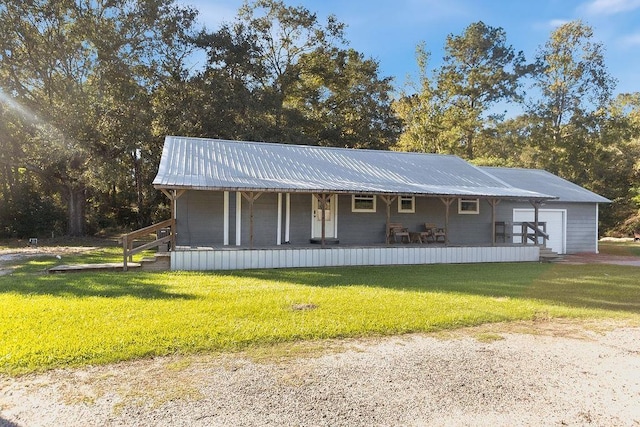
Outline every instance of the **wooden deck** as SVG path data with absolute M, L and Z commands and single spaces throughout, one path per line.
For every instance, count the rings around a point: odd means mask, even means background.
M 125 270 L 124 263 L 101 263 L 83 264 L 61 265 L 53 267 L 48 270 L 49 273 L 62 273 L 85 272 L 114 271 L 125 271 L 129 269 L 148 271 L 165 271 L 170 269 L 170 253 L 166 252 L 159 252 L 150 257 L 143 258 L 139 263 L 127 262 L 127 269 Z
M 124 263 L 97 263 L 93 264 L 83 264 L 61 265 L 53 267 L 48 270 L 49 273 L 62 273 L 85 272 L 110 271 L 123 271 L 124 267 Z M 141 268 L 141 263 L 128 263 L 128 268 L 132 269 Z

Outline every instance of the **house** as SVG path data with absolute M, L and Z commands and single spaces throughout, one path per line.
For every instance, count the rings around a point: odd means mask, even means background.
M 543 171 L 475 167 L 457 156 L 400 152 L 350 149 L 167 136 L 158 173 L 152 184 L 172 199 L 172 216 L 175 220 L 175 243 L 171 257 L 172 269 L 198 270 L 314 266 L 526 261 L 539 260 L 541 246 L 549 241 L 559 253 L 597 251 L 597 205 L 609 200 Z M 438 242 L 427 239 L 425 223 L 442 229 L 444 238 Z M 400 224 L 407 230 L 407 237 L 395 242 L 391 224 Z M 554 224 L 558 219 L 563 223 L 560 229 Z

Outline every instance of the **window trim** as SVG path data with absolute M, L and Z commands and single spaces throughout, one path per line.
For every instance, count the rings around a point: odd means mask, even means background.
M 479 214 L 479 210 L 480 206 L 479 198 L 458 198 L 458 214 Z M 475 208 L 476 209 L 472 210 L 463 209 L 463 203 L 473 203 L 475 204 Z
M 352 194 L 352 212 L 363 213 L 376 213 L 376 202 L 377 198 L 375 195 L 363 194 Z M 370 199 L 372 202 L 372 208 L 362 209 L 364 208 L 356 208 L 356 198 L 366 199 Z
M 416 203 L 415 196 L 411 196 L 403 195 L 405 196 L 400 195 L 402 196 L 398 196 L 398 213 L 415 213 L 416 209 Z M 411 208 L 407 209 L 402 208 L 403 197 L 405 201 L 411 201 Z

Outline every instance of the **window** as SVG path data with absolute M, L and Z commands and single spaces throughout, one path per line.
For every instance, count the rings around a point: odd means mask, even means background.
M 373 195 L 366 195 L 361 194 L 357 195 L 352 195 L 352 212 L 376 212 L 376 197 Z
M 469 199 L 460 198 L 458 201 L 458 214 L 479 214 L 479 199 Z
M 398 199 L 398 212 L 401 213 L 415 213 L 415 197 L 413 196 L 399 196 Z

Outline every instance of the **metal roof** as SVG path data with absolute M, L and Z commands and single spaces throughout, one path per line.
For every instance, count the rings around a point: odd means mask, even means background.
M 236 141 L 170 136 L 166 136 L 158 174 L 152 183 L 156 188 L 243 191 L 303 192 L 308 193 L 348 193 L 486 197 L 525 199 L 551 199 L 555 197 L 532 190 L 517 188 L 468 163 L 457 156 L 400 152 L 306 146 L 272 143 Z
M 546 171 L 538 169 L 508 168 L 492 167 L 481 167 L 481 169 L 491 174 L 513 186 L 527 190 L 533 190 L 558 197 L 556 201 L 565 202 L 579 202 L 610 203 L 610 200 L 571 182 Z

